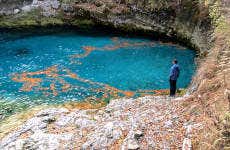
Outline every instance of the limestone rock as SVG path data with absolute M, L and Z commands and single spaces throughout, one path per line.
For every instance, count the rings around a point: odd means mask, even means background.
M 189 138 L 185 138 L 183 141 L 183 143 L 182 150 L 191 150 L 192 148 L 191 140 Z
M 164 127 L 169 128 L 171 128 L 173 126 L 173 122 L 170 120 L 168 121 L 166 121 Z
M 20 13 L 20 9 L 14 9 L 13 14 L 17 14 Z
M 76 145 L 76 147 L 87 150 L 88 149 L 106 149 L 112 147 L 116 143 L 120 144 L 122 150 L 151 149 L 158 147 L 164 149 L 168 149 L 172 144 L 168 141 L 159 141 L 153 138 L 153 135 L 163 136 L 168 135 L 174 139 L 170 139 L 178 143 L 182 143 L 180 136 L 176 131 L 183 125 L 189 135 L 194 134 L 187 127 L 191 127 L 194 131 L 202 128 L 202 124 L 184 122 L 180 123 L 179 120 L 181 115 L 171 111 L 172 104 L 164 97 L 156 96 L 158 97 L 148 97 L 136 98 L 136 100 L 124 98 L 116 100 L 112 100 L 105 108 L 101 108 L 100 111 L 96 110 L 72 110 L 70 111 L 64 108 L 51 108 L 40 111 L 35 116 L 28 120 L 17 130 L 4 137 L 0 142 L 0 149 L 13 149 L 22 147 L 25 149 L 58 149 L 62 148 L 67 149 L 72 149 L 71 145 Z M 184 145 L 189 145 L 189 140 L 185 140 Z M 175 105 L 175 109 L 180 109 Z M 165 101 L 161 102 L 163 98 Z M 22 141 L 21 136 L 24 137 Z M 187 137 L 191 136 L 185 135 Z
M 29 12 L 34 8 L 32 6 L 28 5 L 25 6 L 21 8 L 23 12 Z
M 63 127 L 69 124 L 70 124 L 74 123 L 75 115 L 74 111 L 73 113 L 71 113 L 67 115 L 62 115 L 56 120 L 55 124 L 60 127 L 62 127 L 63 125 Z
M 137 142 L 137 141 L 133 139 L 129 139 L 127 143 L 127 149 L 130 150 L 138 150 L 140 147 Z
M 86 118 L 78 118 L 75 122 L 74 124 L 78 126 L 80 128 L 82 128 L 90 126 L 94 126 L 95 124 L 96 123 L 92 120 L 90 120 Z
M 67 110 L 69 109 L 61 108 L 48 108 L 50 109 L 46 109 L 42 111 L 41 111 L 35 115 L 38 117 L 42 116 L 55 115 L 66 113 L 70 112 Z

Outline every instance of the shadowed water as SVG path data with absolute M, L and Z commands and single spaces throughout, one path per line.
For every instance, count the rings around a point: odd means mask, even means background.
M 20 103 L 29 103 L 29 105 L 35 105 L 38 103 L 60 103 L 72 100 L 82 100 L 88 97 L 92 97 L 96 100 L 101 98 L 118 97 L 126 96 L 130 97 L 143 95 L 151 93 L 154 89 L 165 89 L 169 88 L 168 77 L 172 59 L 177 58 L 181 69 L 181 74 L 178 83 L 178 87 L 185 88 L 189 84 L 195 69 L 194 59 L 195 55 L 194 51 L 175 45 L 163 43 L 140 37 L 126 37 L 95 33 L 89 34 L 81 34 L 77 32 L 58 33 L 24 36 L 19 36 L 8 34 L 1 34 L 0 51 L 0 96 L 7 101 L 16 101 Z

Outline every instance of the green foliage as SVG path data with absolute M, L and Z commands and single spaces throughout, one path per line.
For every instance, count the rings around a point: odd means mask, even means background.
M 41 11 L 38 9 L 33 9 L 33 10 L 27 13 L 25 13 L 13 16 L 2 16 L 0 19 L 0 27 L 13 27 L 18 28 L 16 27 L 33 26 L 39 26 L 56 25 L 61 25 L 65 23 L 62 20 L 61 16 L 53 17 L 44 17 L 41 15 Z
M 74 3 L 76 0 L 59 0 L 61 3 L 68 4 Z
M 179 96 L 184 96 L 186 94 L 187 90 L 188 89 L 185 89 L 181 88 L 177 90 L 178 97 Z
M 84 19 L 77 19 L 72 22 L 71 23 L 72 25 L 83 28 L 90 28 L 94 26 L 95 24 L 92 20 Z

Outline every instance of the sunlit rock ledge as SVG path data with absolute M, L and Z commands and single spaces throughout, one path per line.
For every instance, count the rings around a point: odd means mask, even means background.
M 199 134 L 199 131 L 206 125 L 205 121 L 194 116 L 188 116 L 185 109 L 180 104 L 185 101 L 186 97 L 180 98 L 170 98 L 167 96 L 148 96 L 136 99 L 129 99 L 125 98 L 121 99 L 113 100 L 105 107 L 98 109 L 86 109 L 82 110 L 78 109 L 74 109 L 70 110 L 66 108 L 50 108 L 39 111 L 15 130 L 3 138 L 0 144 L 2 149 L 107 149 L 151 149 L 155 148 L 160 149 L 180 149 L 183 145 L 184 137 L 191 137 Z M 192 117 L 193 121 L 188 119 Z

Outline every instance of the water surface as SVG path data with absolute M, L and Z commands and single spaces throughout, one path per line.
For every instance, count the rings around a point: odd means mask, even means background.
M 30 103 L 35 106 L 38 103 L 62 103 L 68 101 L 78 101 L 90 97 L 95 99 L 126 96 L 130 97 L 148 94 L 157 89 L 165 89 L 169 88 L 168 78 L 171 62 L 174 58 L 178 59 L 181 70 L 181 74 L 178 83 L 178 87 L 183 88 L 187 87 L 195 70 L 195 66 L 194 62 L 195 52 L 189 49 L 176 45 L 163 43 L 140 37 L 124 36 L 96 33 L 88 34 L 84 34 L 76 32 L 59 32 L 61 33 L 44 34 L 40 35 L 34 34 L 27 36 L 11 34 L 2 34 L 0 40 L 0 96 L 7 101 L 16 101 L 19 103 Z

